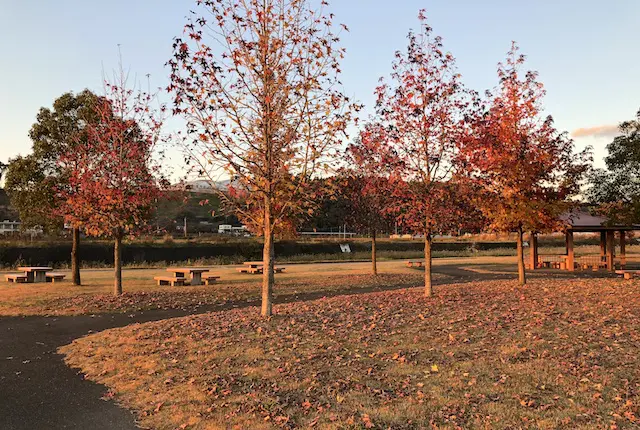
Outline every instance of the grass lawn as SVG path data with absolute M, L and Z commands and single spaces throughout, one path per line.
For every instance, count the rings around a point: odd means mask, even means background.
M 638 428 L 640 424 L 640 282 L 615 279 L 534 279 L 523 289 L 513 281 L 476 281 L 440 287 L 435 298 L 426 299 L 418 288 L 339 297 L 276 306 L 276 315 L 268 321 L 260 318 L 255 308 L 238 309 L 125 327 L 88 336 L 60 349 L 69 365 L 80 369 L 90 379 L 107 385 L 117 400 L 137 413 L 141 427 L 161 429 L 274 428 L 375 429 L 462 428 L 547 429 Z
M 220 305 L 231 302 L 259 300 L 262 276 L 240 274 L 231 266 L 211 267 L 211 273 L 221 276 L 218 284 L 212 286 L 180 287 L 157 286 L 152 278 L 159 275 L 169 275 L 164 269 L 123 269 L 124 295 L 115 298 L 111 293 L 113 286 L 113 271 L 104 269 L 88 269 L 82 271 L 83 286 L 75 286 L 68 280 L 71 276 L 67 270 L 67 280 L 61 283 L 15 284 L 4 281 L 4 273 L 0 273 L 0 315 L 69 315 L 111 312 L 131 312 L 155 309 L 180 309 L 191 310 L 204 306 Z M 421 284 L 423 274 L 404 267 L 404 261 L 379 262 L 379 268 L 382 275 L 377 278 L 370 276 L 370 263 L 347 263 L 300 265 L 296 264 L 286 265 L 286 273 L 276 275 L 275 297 L 291 296 L 324 292 L 329 294 L 347 290 L 354 291 L 374 288 L 407 287 Z M 437 280 L 444 275 L 435 275 Z

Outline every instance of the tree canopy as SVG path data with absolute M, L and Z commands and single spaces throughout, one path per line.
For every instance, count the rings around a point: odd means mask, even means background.
M 427 22 L 425 10 L 419 12 L 420 32 L 409 31 L 407 51 L 398 51 L 393 62 L 390 83 L 383 81 L 376 90 L 377 100 L 376 112 L 383 126 L 389 130 L 389 144 L 398 158 L 396 177 L 404 180 L 405 184 L 401 198 L 412 208 L 412 227 L 425 236 L 425 293 L 428 297 L 432 294 L 431 277 L 431 242 L 433 233 L 441 228 L 448 217 L 450 208 L 443 185 L 451 176 L 455 168 L 455 159 L 465 126 L 465 113 L 469 105 L 468 92 L 464 89 L 452 54 L 444 50 L 442 39 L 434 34 Z
M 574 152 L 574 142 L 563 132 L 557 131 L 551 116 L 544 116 L 541 102 L 545 94 L 543 86 L 537 79 L 537 72 L 521 72 L 526 58 L 519 54 L 515 42 L 507 56 L 507 61 L 498 65 L 499 85 L 493 93 L 488 93 L 488 108 L 480 110 L 464 147 L 462 155 L 473 177 L 484 188 L 480 207 L 494 230 L 518 233 L 519 269 L 520 283 L 526 283 L 522 250 L 522 231 L 544 231 L 555 227 L 559 221 L 559 216 L 574 203 L 569 199 L 579 193 L 581 179 L 590 166 L 591 156 L 589 148 L 579 153 Z
M 67 92 L 55 100 L 52 108 L 45 107 L 41 108 L 29 133 L 32 143 L 32 153 L 26 156 L 20 156 L 10 160 L 6 170 L 5 186 L 13 208 L 18 211 L 23 228 L 40 227 L 51 232 L 58 232 L 62 226 L 65 212 L 58 190 L 68 185 L 68 176 L 70 165 L 62 159 L 74 153 L 78 145 L 86 139 L 86 126 L 95 120 L 94 107 L 99 97 L 87 89 L 77 94 Z
M 333 15 L 326 12 L 326 1 L 317 10 L 309 0 L 203 0 L 185 27 L 184 36 L 176 38 L 173 45 L 174 55 L 170 61 L 171 81 L 169 89 L 174 94 L 174 112 L 186 119 L 188 136 L 185 142 L 187 161 L 199 175 L 207 177 L 214 183 L 222 174 L 231 178 L 230 194 L 220 193 L 222 203 L 232 207 L 247 224 L 253 226 L 264 239 L 263 316 L 271 315 L 274 252 L 273 241 L 275 230 L 287 231 L 297 218 L 309 214 L 312 179 L 326 171 L 337 154 L 352 112 L 350 101 L 340 90 L 340 62 L 344 55 L 333 21 Z
M 599 206 L 599 211 L 608 217 L 611 223 L 626 224 L 640 223 L 640 110 L 635 119 L 621 123 L 619 127 L 620 134 L 607 146 L 608 154 L 605 158 L 607 169 L 595 169 L 589 178 L 590 186 L 586 194 L 589 201 Z

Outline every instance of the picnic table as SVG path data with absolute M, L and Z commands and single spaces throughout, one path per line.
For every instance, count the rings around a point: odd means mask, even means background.
M 31 283 L 43 283 L 47 281 L 47 272 L 53 270 L 53 267 L 36 266 L 34 267 L 18 267 L 18 270 L 24 272 L 27 278 L 26 282 Z
M 424 263 L 424 260 L 410 260 L 406 262 L 407 267 L 413 268 L 414 267 L 419 267 L 417 268 L 423 267 Z
M 624 279 L 629 280 L 633 279 L 636 276 L 640 275 L 640 270 L 630 270 L 626 269 L 628 270 L 616 270 L 615 274 L 618 274 L 623 275 Z
M 194 286 L 198 286 L 203 284 L 202 279 L 202 274 L 209 271 L 209 269 L 199 268 L 167 268 L 166 271 L 175 273 L 175 278 L 186 278 L 186 274 L 189 273 L 191 281 L 190 280 L 190 285 Z
M 244 267 L 237 268 L 237 272 L 246 273 L 256 274 L 263 273 L 264 266 L 263 261 L 249 261 L 243 263 Z M 274 272 L 279 273 L 283 272 L 285 268 L 283 267 L 274 267 Z

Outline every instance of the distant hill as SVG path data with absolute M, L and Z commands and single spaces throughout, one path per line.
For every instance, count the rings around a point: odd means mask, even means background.
M 232 215 L 229 216 L 221 213 L 220 208 L 220 199 L 215 195 L 210 193 L 178 191 L 174 190 L 167 193 L 163 199 L 159 201 L 151 224 L 170 232 L 181 229 L 185 218 L 187 219 L 188 229 L 191 232 L 201 231 L 206 232 L 217 231 L 218 224 L 237 224 L 237 219 Z
M 172 185 L 170 189 L 177 191 L 185 191 L 197 193 L 202 193 L 211 194 L 219 190 L 226 191 L 230 182 L 231 181 L 227 180 L 214 182 L 208 180 L 202 179 L 190 181 L 182 181 Z

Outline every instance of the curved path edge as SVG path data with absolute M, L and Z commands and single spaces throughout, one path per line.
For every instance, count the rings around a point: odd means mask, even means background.
M 176 310 L 158 310 L 126 314 L 107 314 L 53 317 L 34 316 L 20 317 L 0 317 L 0 429 L 9 430 L 55 429 L 130 430 L 137 429 L 134 415 L 111 400 L 103 400 L 107 391 L 106 387 L 84 379 L 79 372 L 66 366 L 61 355 L 57 353 L 57 348 L 90 333 L 128 325 L 214 311 L 220 311 L 234 308 L 259 306 L 259 301 L 244 301 L 205 307 L 192 311 Z M 514 278 L 513 274 L 492 274 L 484 275 L 449 266 L 434 267 L 434 272 L 444 274 L 448 277 L 433 283 L 438 284 L 483 280 Z M 329 293 L 317 293 L 293 295 L 276 298 L 275 303 L 316 300 L 325 297 L 359 294 L 377 291 L 407 288 L 407 284 L 389 288 L 372 288 L 337 291 Z

